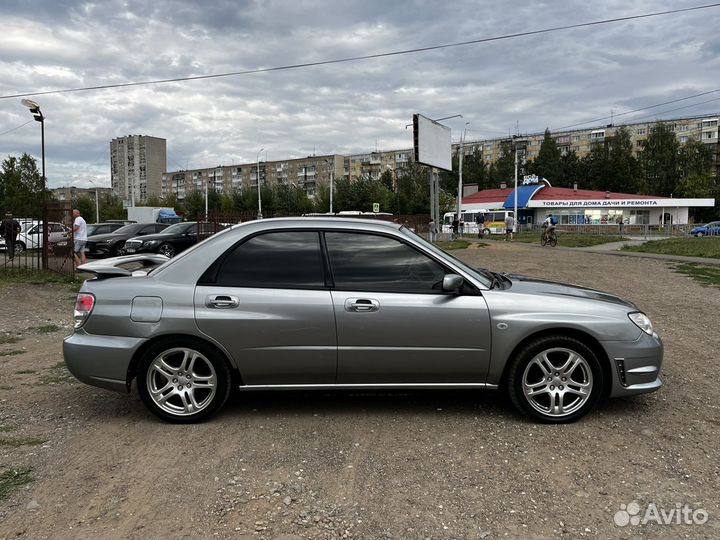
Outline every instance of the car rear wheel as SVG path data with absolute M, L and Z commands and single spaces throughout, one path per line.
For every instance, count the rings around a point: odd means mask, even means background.
M 26 250 L 26 246 L 23 242 L 19 241 L 17 242 L 15 242 L 15 253 L 18 254 L 23 252 Z
M 696 235 L 697 237 L 701 237 L 704 236 L 704 233 L 701 231 L 697 232 Z
M 165 256 L 169 258 L 171 258 L 175 255 L 176 249 L 175 251 L 175 247 L 168 243 L 163 243 L 158 249 L 158 253 Z
M 151 347 L 143 356 L 140 362 L 137 379 L 140 396 L 150 411 L 163 420 L 174 423 L 193 423 L 206 420 L 216 413 L 225 403 L 230 393 L 231 379 L 230 370 L 225 360 L 216 350 L 200 341 L 189 338 L 162 342 Z
M 603 382 L 603 373 L 599 362 L 592 350 L 579 340 L 565 336 L 548 336 L 529 343 L 516 355 L 510 366 L 507 379 L 509 395 L 515 406 L 521 411 L 537 420 L 547 423 L 567 423 L 581 418 L 596 405 L 602 393 Z

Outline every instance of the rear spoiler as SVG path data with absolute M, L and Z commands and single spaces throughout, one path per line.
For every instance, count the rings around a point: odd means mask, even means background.
M 168 257 L 157 254 L 139 254 L 135 255 L 127 255 L 89 262 L 76 268 L 78 271 L 93 274 L 96 279 L 104 279 L 116 277 L 125 277 L 146 275 L 151 270 L 158 267 L 168 261 Z

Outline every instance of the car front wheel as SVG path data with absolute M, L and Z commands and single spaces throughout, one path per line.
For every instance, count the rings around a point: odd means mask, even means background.
M 175 250 L 174 246 L 168 243 L 163 243 L 158 249 L 158 253 L 165 256 L 169 258 L 172 258 L 175 254 L 176 250 Z
M 599 361 L 593 351 L 580 341 L 574 338 L 563 336 L 548 336 L 529 343 L 516 355 L 510 366 L 508 376 L 508 390 L 512 401 L 518 409 L 537 420 L 547 423 L 567 423 L 581 418 L 596 405 L 602 393 L 603 375 Z
M 26 248 L 26 245 L 22 242 L 19 241 L 15 243 L 15 253 L 18 254 L 24 252 Z
M 697 232 L 696 235 L 697 237 L 701 237 L 704 236 L 704 233 L 701 231 Z
M 215 349 L 199 341 L 190 338 L 182 340 L 164 341 L 154 345 L 144 354 L 140 362 L 137 381 L 141 398 L 150 411 L 163 420 L 174 423 L 194 423 L 208 419 L 224 405 L 230 393 L 231 374 L 228 365 Z

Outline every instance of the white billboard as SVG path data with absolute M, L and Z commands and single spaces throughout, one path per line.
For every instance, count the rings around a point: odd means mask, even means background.
M 441 124 L 419 114 L 413 114 L 415 162 L 445 170 L 452 171 L 451 146 L 451 129 Z

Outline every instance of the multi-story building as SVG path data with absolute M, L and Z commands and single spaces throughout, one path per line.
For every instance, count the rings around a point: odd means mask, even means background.
M 141 135 L 130 135 L 116 138 L 111 141 L 111 185 L 114 193 L 121 197 L 128 204 L 133 205 L 137 201 L 142 201 L 152 196 L 160 197 L 162 193 L 162 184 L 163 174 L 167 171 L 166 144 L 166 139 Z
M 94 200 L 96 193 L 100 196 L 113 193 L 112 188 L 104 188 L 100 187 L 96 188 L 80 188 L 72 186 L 64 187 L 55 188 L 50 190 L 57 201 L 71 201 L 79 197 L 88 197 Z
M 258 167 L 261 183 L 269 185 L 288 183 L 300 186 L 312 197 L 320 184 L 329 185 L 331 170 L 335 179 L 343 178 L 353 180 L 362 177 L 378 178 L 384 171 L 391 171 L 395 178 L 401 169 L 414 160 L 414 150 L 408 149 L 377 151 L 363 154 L 310 156 L 306 158 L 234 165 L 169 172 L 162 175 L 161 195 L 166 196 L 172 193 L 180 200 L 193 190 L 204 190 L 206 184 L 222 193 L 230 193 L 236 189 L 257 188 Z M 612 136 L 622 127 L 628 129 L 636 153 L 641 150 L 656 121 L 552 132 L 562 154 L 574 151 L 580 157 L 587 155 L 593 146 Z M 715 158 L 716 167 L 720 169 L 720 146 L 718 135 L 718 120 L 720 114 L 672 119 L 663 122 L 675 132 L 679 142 L 683 143 L 693 138 L 712 146 Z M 486 163 L 493 163 L 501 156 L 503 144 L 513 143 L 513 138 L 498 138 L 489 140 L 466 141 L 463 149 L 465 156 L 478 152 Z M 545 132 L 521 136 L 527 145 L 526 159 L 534 159 L 538 154 Z M 453 152 L 459 152 L 459 144 L 453 144 Z
M 304 189 L 309 196 L 314 196 L 320 184 L 329 185 L 331 174 L 337 179 L 343 176 L 345 159 L 339 155 L 322 155 L 296 159 L 231 165 L 208 168 L 168 172 L 162 175 L 162 196 L 173 194 L 179 199 L 184 199 L 186 195 L 195 190 L 204 190 L 206 185 L 220 193 L 228 194 L 239 189 L 257 188 L 259 175 L 261 185 L 269 185 L 292 184 Z
M 657 120 L 647 122 L 623 124 L 612 124 L 602 127 L 557 131 L 551 133 L 563 155 L 573 151 L 581 158 L 589 154 L 594 144 L 601 143 L 616 133 L 621 127 L 625 127 L 629 132 L 635 154 L 641 151 Z M 679 118 L 661 121 L 675 133 L 679 143 L 684 143 L 693 138 L 712 146 L 715 159 L 716 168 L 720 168 L 720 147 L 718 135 L 718 122 L 720 114 Z M 486 163 L 493 163 L 502 155 L 502 146 L 512 142 L 511 138 L 506 137 L 479 141 L 466 141 L 463 152 L 468 156 L 478 151 Z M 534 133 L 520 136 L 527 145 L 526 159 L 534 159 L 538 155 L 545 133 Z

